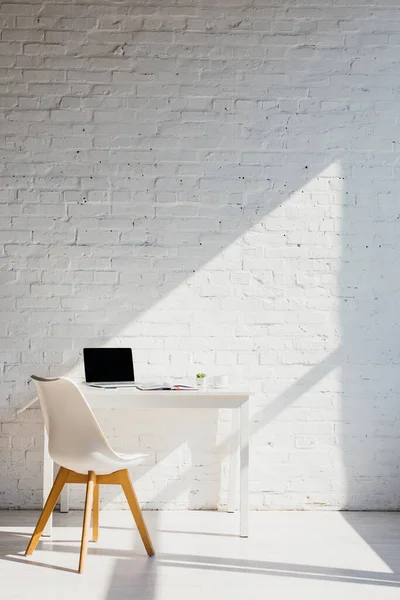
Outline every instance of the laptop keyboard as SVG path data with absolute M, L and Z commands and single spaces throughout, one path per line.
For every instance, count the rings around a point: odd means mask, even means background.
M 134 387 L 139 384 L 132 382 L 91 382 L 86 384 L 90 385 L 88 386 L 105 387 Z

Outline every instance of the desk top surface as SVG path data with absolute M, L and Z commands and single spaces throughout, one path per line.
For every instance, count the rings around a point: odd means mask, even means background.
M 186 390 L 148 390 L 144 391 L 133 388 L 115 388 L 107 389 L 91 387 L 83 383 L 77 383 L 91 407 L 116 408 L 122 406 L 140 408 L 182 408 L 186 407 L 199 408 L 238 408 L 249 400 L 250 393 L 246 391 L 228 389 Z
M 178 390 L 141 390 L 132 386 L 112 387 L 112 386 L 104 388 L 90 385 L 83 382 L 77 381 L 76 383 L 84 395 L 92 394 L 93 393 L 97 394 L 138 395 L 143 395 L 147 396 L 152 395 L 168 396 L 175 395 L 189 394 L 194 397 L 203 396 L 250 396 L 250 391 L 231 388 L 215 388 L 211 387 L 204 389 L 186 389 L 182 388 Z
M 133 388 L 111 388 L 107 389 L 92 387 L 81 381 L 75 381 L 89 404 L 92 408 L 108 409 L 135 408 L 240 408 L 249 400 L 251 392 L 242 390 L 228 389 L 217 389 L 211 388 L 204 390 L 200 389 L 188 390 L 148 390 L 144 391 Z M 18 414 L 36 404 L 37 397 L 17 411 Z

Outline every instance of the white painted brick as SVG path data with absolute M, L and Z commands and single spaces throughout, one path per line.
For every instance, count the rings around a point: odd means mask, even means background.
M 2 171 L 0 175 L 0 375 L 0 415 L 23 403 L 35 393 L 26 381 L 33 370 L 43 375 L 67 371 L 81 360 L 82 347 L 89 344 L 133 346 L 138 377 L 194 376 L 197 371 L 228 375 L 233 384 L 253 389 L 250 500 L 253 508 L 398 508 L 394 483 L 399 432 L 397 404 L 397 278 L 399 222 L 397 201 L 398 99 L 396 94 L 400 11 L 391 0 L 367 8 L 351 3 L 295 6 L 288 0 L 274 6 L 217 3 L 200 7 L 144 2 L 140 6 L 34 3 L 27 0 L 0 5 L 0 87 Z M 112 411 L 102 422 L 113 444 L 126 450 L 147 449 L 150 457 L 134 472 L 139 496 L 150 509 L 224 506 L 228 492 L 225 435 L 229 437 L 230 415 L 185 412 L 156 415 L 138 411 L 123 419 Z M 41 455 L 43 436 L 40 412 L 32 409 L 15 421 L 1 421 L 0 472 L 6 491 L 0 495 L 0 506 L 39 507 L 41 500 Z M 110 489 L 103 499 L 108 508 L 123 506 L 124 500 Z M 174 488 L 187 468 L 190 484 L 184 493 Z M 73 507 L 83 507 L 82 489 L 72 492 Z

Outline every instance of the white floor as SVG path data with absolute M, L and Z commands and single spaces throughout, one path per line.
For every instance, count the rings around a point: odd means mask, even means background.
M 145 516 L 157 553 L 154 558 L 148 559 L 133 526 L 130 513 L 126 511 L 103 511 L 100 516 L 100 538 L 97 544 L 91 543 L 85 573 L 76 575 L 82 513 L 56 514 L 53 540 L 40 542 L 32 557 L 24 558 L 23 553 L 38 513 L 25 511 L 0 511 L 0 600 L 24 599 L 35 600 L 93 600 L 214 600 L 224 598 L 243 600 L 271 598 L 279 600 L 305 599 L 310 600 L 352 599 L 375 600 L 398 599 L 400 592 L 400 513 L 268 512 L 252 513 L 250 517 L 250 538 L 246 539 L 237 538 L 238 516 L 214 512 L 146 512 Z

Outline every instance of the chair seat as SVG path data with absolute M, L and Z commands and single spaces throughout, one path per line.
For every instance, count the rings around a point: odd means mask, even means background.
M 149 455 L 140 453 L 134 454 L 125 454 L 114 452 L 111 454 L 100 452 L 91 452 L 81 456 L 69 456 L 71 457 L 62 456 L 58 457 L 56 454 L 52 455 L 53 460 L 61 466 L 77 473 L 86 474 L 90 471 L 93 471 L 99 475 L 108 474 L 123 469 L 128 469 L 132 466 L 136 465 Z

